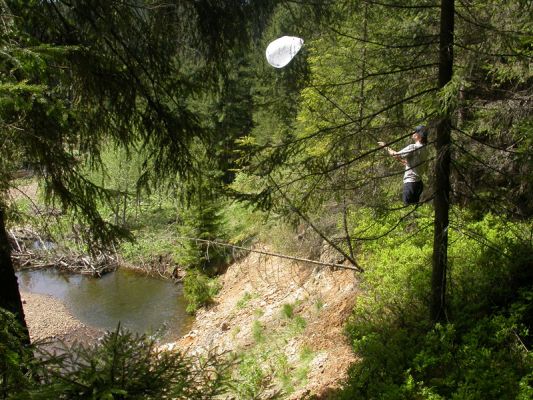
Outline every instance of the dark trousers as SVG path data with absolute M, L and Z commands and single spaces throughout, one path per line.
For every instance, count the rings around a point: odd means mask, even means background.
M 423 189 L 423 181 L 418 181 L 416 182 L 408 182 L 404 183 L 403 190 L 403 201 L 405 205 L 418 203 Z

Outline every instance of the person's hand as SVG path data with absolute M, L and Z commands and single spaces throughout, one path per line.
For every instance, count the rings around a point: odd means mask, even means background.
M 379 141 L 377 142 L 380 147 L 383 147 L 387 144 L 385 142 Z

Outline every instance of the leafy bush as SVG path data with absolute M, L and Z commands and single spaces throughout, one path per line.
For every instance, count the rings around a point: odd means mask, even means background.
M 533 357 L 523 348 L 518 335 L 525 333 L 522 329 L 518 329 L 512 319 L 499 314 L 476 321 L 466 332 L 458 332 L 453 324 L 438 325 L 426 334 L 418 352 L 414 358 L 411 372 L 416 385 L 410 389 L 415 393 L 431 388 L 444 398 L 469 399 L 473 398 L 514 399 L 518 396 L 520 389 L 518 384 L 524 375 L 531 372 Z
M 489 214 L 481 220 L 470 223 L 463 228 L 464 233 L 460 232 L 452 232 L 451 239 L 454 245 L 450 246 L 449 257 L 452 270 L 451 292 L 451 308 L 458 318 L 463 314 L 466 319 L 473 314 L 481 317 L 490 313 L 495 309 L 508 306 L 516 301 L 521 290 L 531 288 L 533 284 L 533 255 L 532 244 L 529 237 L 530 231 L 528 227 L 521 224 L 507 222 L 502 218 Z
M 518 223 L 510 223 L 489 214 L 480 221 L 472 221 L 468 216 L 457 213 L 452 224 L 459 228 L 450 232 L 449 312 L 447 324 L 432 326 L 427 313 L 430 281 L 430 230 L 420 234 L 413 226 L 419 229 L 425 225 L 427 211 L 422 208 L 417 219 L 413 221 L 402 221 L 394 231 L 382 240 L 364 245 L 362 251 L 365 256 L 364 292 L 360 297 L 346 329 L 361 360 L 353 365 L 344 389 L 337 394 L 337 398 L 386 399 L 504 399 L 529 398 L 532 392 L 533 358 L 528 350 L 533 342 L 531 334 L 533 309 L 533 247 L 527 235 L 530 230 Z M 377 236 L 390 229 L 394 220 L 398 221 L 398 215 L 380 217 L 373 215 L 368 210 L 360 213 L 358 223 L 360 228 Z
M 383 238 L 363 243 L 360 252 L 363 256 L 361 262 L 365 269 L 361 286 L 364 290 L 359 296 L 349 326 L 350 331 L 357 336 L 363 336 L 383 325 L 398 324 L 402 326 L 428 323 L 426 316 L 430 291 L 431 257 L 432 248 L 431 238 L 432 230 L 429 221 L 430 208 L 422 207 L 416 220 L 403 220 L 398 226 L 398 222 L 402 217 L 401 212 L 380 215 L 368 210 L 363 209 L 350 217 L 356 222 L 354 236 L 361 236 L 360 232 L 365 232 L 365 236 Z
M 195 269 L 188 270 L 183 282 L 183 286 L 184 296 L 188 303 L 186 311 L 190 313 L 194 313 L 201 307 L 212 303 L 214 297 L 219 291 L 221 286 L 216 278 L 211 278 L 199 271 Z

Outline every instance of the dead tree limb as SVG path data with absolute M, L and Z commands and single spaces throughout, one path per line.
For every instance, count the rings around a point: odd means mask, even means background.
M 357 266 L 348 265 L 324 262 L 297 257 L 285 255 L 277 253 L 260 250 L 257 250 L 240 246 L 222 242 L 210 240 L 188 237 L 180 236 L 176 239 L 188 240 L 193 241 L 226 247 L 242 250 L 249 252 L 276 257 L 287 259 L 319 265 L 332 267 L 342 269 L 346 269 L 353 270 L 359 272 L 364 272 L 364 270 Z

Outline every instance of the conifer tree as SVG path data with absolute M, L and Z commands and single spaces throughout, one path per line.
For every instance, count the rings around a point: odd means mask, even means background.
M 87 179 L 81 167 L 83 163 L 99 164 L 101 145 L 114 142 L 123 146 L 140 143 L 146 156 L 141 183 L 153 182 L 176 174 L 184 179 L 191 177 L 196 157 L 190 150 L 190 143 L 195 139 L 209 140 L 210 128 L 201 122 L 191 104 L 193 99 L 217 90 L 218 79 L 227 72 L 224 60 L 232 48 L 245 45 L 252 22 L 269 11 L 272 2 L 253 2 L 208 0 L 164 1 L 153 0 L 129 2 L 102 0 L 43 1 L 1 0 L 2 15 L 1 38 L 3 51 L 0 59 L 1 97 L 0 113 L 2 153 L 13 157 L 2 157 L 0 220 L 2 229 L 5 224 L 6 194 L 15 170 L 23 163 L 42 178 L 47 199 L 55 198 L 91 229 L 90 239 L 94 249 L 128 233 L 102 218 L 97 209 L 97 202 L 112 198 L 114 194 Z M 15 313 L 24 324 L 24 318 L 11 261 L 6 232 L 4 228 L 0 245 L 0 274 L 1 280 L 0 305 Z
M 395 1 L 379 2 L 370 1 L 330 3 L 320 25 L 312 28 L 321 33 L 313 37 L 308 26 L 304 54 L 310 71 L 300 92 L 296 118 L 288 118 L 284 128 L 271 123 L 272 138 L 284 138 L 275 142 L 258 142 L 266 130 L 256 132 L 245 144 L 257 146 L 257 157 L 253 157 L 238 179 L 242 195 L 264 206 L 308 222 L 341 245 L 347 259 L 357 260 L 349 254 L 361 242 L 378 239 L 357 231 L 345 216 L 362 207 L 370 208 L 376 217 L 401 208 L 403 215 L 396 226 L 413 215 L 414 209 L 397 204 L 402 170 L 393 166 L 394 161 L 386 157 L 376 143 L 380 139 L 397 148 L 405 146 L 414 126 L 425 123 L 430 129 L 430 146 L 437 151 L 430 153 L 423 203 L 433 203 L 435 211 L 434 276 L 432 280 L 433 298 L 429 307 L 433 321 L 446 319 L 447 233 L 450 229 L 449 210 L 455 203 L 481 214 L 487 209 L 515 217 L 524 217 L 528 209 L 523 200 L 530 189 L 528 174 L 519 176 L 515 170 L 529 171 L 528 151 L 519 144 L 531 139 L 531 68 L 531 37 L 531 2 L 513 1 L 503 6 L 498 1 Z M 277 73 L 280 77 L 295 71 L 302 60 L 295 59 L 284 71 Z M 283 90 L 287 82 L 273 81 L 270 90 Z M 490 162 L 498 162 L 498 169 Z

